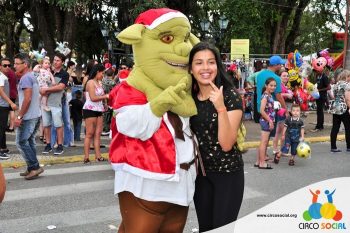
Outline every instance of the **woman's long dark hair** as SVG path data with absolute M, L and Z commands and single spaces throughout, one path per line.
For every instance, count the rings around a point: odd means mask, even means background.
M 237 92 L 234 86 L 232 81 L 228 76 L 225 70 L 221 60 L 219 51 L 214 45 L 207 42 L 200 42 L 194 46 L 190 52 L 189 59 L 189 72 L 191 72 L 193 59 L 196 53 L 204 50 L 208 50 L 212 52 L 214 55 L 217 65 L 217 71 L 218 69 L 217 75 L 214 81 L 214 83 L 218 88 L 222 85 L 224 90 L 229 89 L 233 89 Z M 199 89 L 197 81 L 191 73 L 192 79 L 192 96 L 194 97 L 198 95 Z
M 105 69 L 105 67 L 101 64 L 97 64 L 93 66 L 89 74 L 88 79 L 84 86 L 83 90 L 85 91 L 87 82 L 92 79 L 94 79 L 98 72 L 104 71 Z

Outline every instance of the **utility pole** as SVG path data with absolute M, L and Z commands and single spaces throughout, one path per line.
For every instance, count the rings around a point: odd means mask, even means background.
M 349 22 L 350 16 L 349 18 L 350 8 L 350 0 L 347 0 L 346 16 L 345 29 L 344 47 L 344 61 L 343 66 L 344 68 L 349 70 L 350 68 L 350 44 L 349 27 Z

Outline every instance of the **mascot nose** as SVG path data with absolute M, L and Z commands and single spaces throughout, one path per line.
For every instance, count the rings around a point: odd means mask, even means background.
M 191 47 L 189 43 L 183 42 L 175 46 L 175 53 L 180 56 L 186 57 L 188 56 L 191 49 Z

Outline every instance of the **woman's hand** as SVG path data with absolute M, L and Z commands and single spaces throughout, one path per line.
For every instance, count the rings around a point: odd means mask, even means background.
M 274 122 L 271 120 L 269 120 L 269 129 L 272 130 L 274 129 Z
M 212 82 L 208 83 L 210 84 L 213 90 L 210 92 L 209 99 L 213 104 L 216 109 L 217 110 L 225 108 L 223 94 L 223 86 L 220 87 L 220 89 L 216 87 L 217 86 L 213 83 Z
M 17 105 L 15 103 L 11 103 L 10 106 L 13 111 L 17 110 Z

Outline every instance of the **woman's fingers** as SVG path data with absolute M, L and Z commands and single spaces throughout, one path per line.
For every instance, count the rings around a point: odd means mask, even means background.
M 211 81 L 209 83 L 211 87 L 212 87 L 214 91 L 218 91 L 219 90 L 215 84 Z

